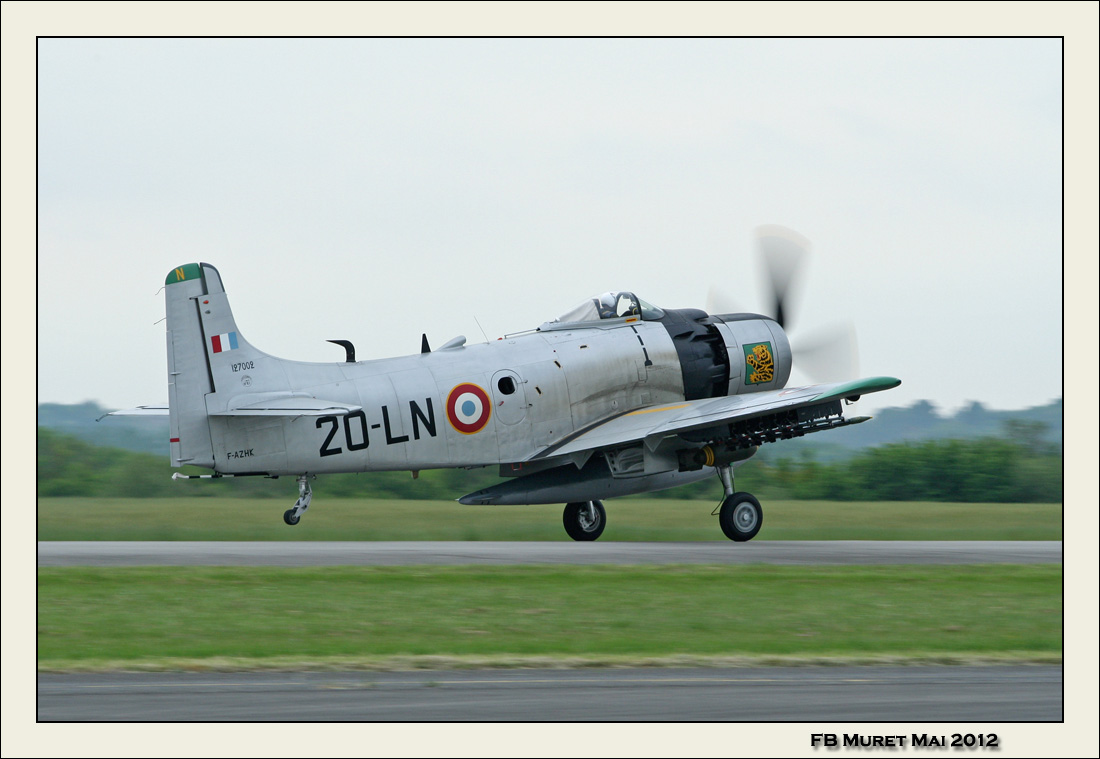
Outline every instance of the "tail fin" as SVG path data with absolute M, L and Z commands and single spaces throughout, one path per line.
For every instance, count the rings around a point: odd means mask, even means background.
M 168 274 L 165 285 L 171 457 L 173 467 L 187 464 L 213 468 L 214 462 L 209 415 L 212 397 L 221 407 L 233 396 L 286 389 L 286 376 L 276 366 L 279 360 L 255 349 L 239 333 L 218 271 L 207 263 L 192 263 L 175 268 Z

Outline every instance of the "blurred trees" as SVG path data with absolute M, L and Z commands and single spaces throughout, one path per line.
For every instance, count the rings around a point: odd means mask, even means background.
M 216 496 L 297 498 L 295 477 L 268 478 L 262 477 L 225 478 L 183 481 L 172 481 L 173 472 L 198 475 L 211 474 L 210 470 L 196 467 L 171 468 L 167 457 L 95 445 L 49 429 L 37 427 L 37 494 L 41 497 L 65 496 L 106 497 L 211 497 Z M 471 470 L 424 470 L 415 481 L 409 471 L 329 475 L 320 475 L 312 485 L 317 497 L 396 498 L 435 500 L 450 500 L 498 482 L 496 466 Z
M 1063 460 L 1057 446 L 1041 441 L 1044 425 L 1032 422 L 1008 422 L 1003 436 L 960 440 L 934 440 L 890 444 L 868 449 L 847 461 L 821 466 L 810 460 L 795 464 L 786 459 L 760 473 L 763 489 L 783 497 L 820 500 L 1000 502 L 1061 502 L 1063 498 Z
M 1063 460 L 1058 446 L 1043 442 L 1044 425 L 1040 422 L 1006 422 L 1003 435 L 963 440 L 932 440 L 889 444 L 866 449 L 846 461 L 825 464 L 815 461 L 811 453 L 801 450 L 799 459 L 780 458 L 773 464 L 753 459 L 736 471 L 736 487 L 763 497 L 820 500 L 1000 502 L 1061 502 L 1063 498 Z M 97 496 L 108 497 L 195 496 L 297 497 L 294 477 L 282 477 L 276 483 L 261 477 L 175 482 L 167 458 L 92 445 L 69 436 L 39 427 L 37 481 L 39 496 Z M 407 471 L 320 476 L 313 485 L 317 496 L 337 497 L 451 500 L 499 481 L 495 466 L 471 470 L 424 470 L 415 481 Z M 645 497 L 720 499 L 721 490 L 716 477 L 686 486 L 651 494 Z M 183 473 L 206 474 L 209 470 L 184 467 Z

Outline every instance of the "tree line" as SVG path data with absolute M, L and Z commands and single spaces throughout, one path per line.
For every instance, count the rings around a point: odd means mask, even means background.
M 814 460 L 812 453 L 803 451 L 799 459 L 752 460 L 736 471 L 736 488 L 774 499 L 865 501 L 1059 502 L 1063 500 L 1063 459 L 1058 447 L 1042 442 L 1036 425 L 1007 425 L 1003 435 L 963 440 L 935 440 L 889 444 L 867 449 L 845 461 L 825 464 Z M 260 477 L 173 481 L 171 473 L 208 474 L 209 470 L 194 468 L 173 469 L 163 457 L 88 444 L 74 437 L 39 427 L 37 438 L 37 488 L 39 497 L 77 496 L 92 497 L 297 497 L 294 477 L 280 477 L 277 484 Z M 434 470 L 421 472 L 415 480 L 408 471 L 320 476 L 313 485 L 315 494 L 336 497 L 450 500 L 499 482 L 495 466 L 470 470 Z M 718 501 L 722 490 L 716 478 L 645 496 Z

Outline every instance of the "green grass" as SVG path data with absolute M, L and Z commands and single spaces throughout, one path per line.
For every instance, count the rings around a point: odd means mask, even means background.
M 38 498 L 38 540 L 568 540 L 562 526 L 562 505 L 522 506 L 464 506 L 454 502 L 371 499 L 330 499 L 317 496 L 297 527 L 289 527 L 282 523 L 282 512 L 292 504 L 291 499 L 177 498 L 146 499 Z M 906 540 L 1062 540 L 1062 504 L 992 504 L 909 502 L 867 503 L 764 500 L 764 525 L 756 540 L 845 539 Z M 607 501 L 608 523 L 602 541 L 690 541 L 725 540 L 712 513 L 715 503 L 664 499 L 623 499 Z
M 236 662 L 238 666 L 372 661 L 389 657 L 480 657 L 491 662 L 514 657 L 639 662 L 662 657 L 1006 657 L 1028 660 L 1058 660 L 1062 652 L 1062 567 L 1053 565 L 987 566 L 774 567 L 770 566 L 557 567 L 118 568 L 42 568 L 38 570 L 38 653 L 40 669 L 156 666 L 157 662 Z

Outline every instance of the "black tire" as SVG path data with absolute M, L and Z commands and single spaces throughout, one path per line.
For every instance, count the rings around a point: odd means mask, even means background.
M 298 524 L 300 520 L 300 516 L 294 516 L 295 509 L 291 508 L 286 511 L 283 516 L 284 520 L 287 525 L 293 526 Z
M 750 540 L 759 532 L 763 520 L 762 509 L 756 498 L 747 492 L 739 492 L 727 497 L 722 503 L 719 514 L 720 525 L 726 537 L 733 541 L 742 542 Z
M 596 514 L 595 522 L 589 519 L 588 502 L 577 502 L 566 504 L 563 516 L 563 521 L 566 532 L 574 541 L 594 541 L 600 537 L 606 525 L 606 512 L 600 500 L 591 501 L 595 508 Z

